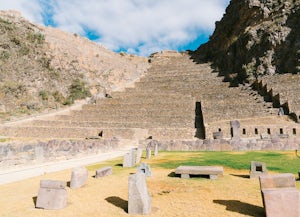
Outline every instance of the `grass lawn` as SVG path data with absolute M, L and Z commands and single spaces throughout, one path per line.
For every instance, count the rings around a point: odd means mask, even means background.
M 175 168 L 181 165 L 218 165 L 230 168 L 239 170 L 250 169 L 250 161 L 257 161 L 266 163 L 268 171 L 271 171 L 281 173 L 290 173 L 297 174 L 300 169 L 300 159 L 295 152 L 291 151 L 280 152 L 255 151 L 257 152 L 161 152 L 156 162 L 151 162 L 152 166 L 166 168 L 170 169 Z

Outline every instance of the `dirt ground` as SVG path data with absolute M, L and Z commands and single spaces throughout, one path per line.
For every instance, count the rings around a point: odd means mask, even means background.
M 216 180 L 211 180 L 204 178 L 194 177 L 190 179 L 182 179 L 173 175 L 175 169 L 165 169 L 155 166 L 151 168 L 153 176 L 146 179 L 149 192 L 152 198 L 152 213 L 147 216 L 163 217 L 161 216 L 180 217 L 195 217 L 199 216 L 204 217 L 253 216 L 257 217 L 261 216 L 265 216 L 260 192 L 258 179 L 248 179 L 249 171 L 233 170 L 228 168 L 224 168 L 224 176 L 220 177 Z M 17 182 L 3 185 L 0 185 L 0 216 L 5 217 L 45 217 L 49 216 L 62 217 L 72 217 L 101 216 L 105 217 L 124 216 L 131 216 L 127 213 L 128 197 L 128 175 L 136 172 L 136 168 L 132 168 L 126 169 L 121 167 L 122 159 L 119 158 L 110 162 L 88 167 L 89 171 L 89 178 L 87 184 L 83 187 L 79 189 L 71 189 L 67 186 L 68 196 L 68 204 L 66 208 L 62 210 L 44 210 L 35 208 L 35 202 L 39 187 L 39 182 L 46 179 L 70 181 L 71 170 L 67 170 L 51 173 Z M 97 179 L 93 178 L 95 174 L 95 169 L 110 164 L 113 166 L 113 175 Z M 156 160 L 153 158 L 150 160 L 142 160 L 150 165 Z

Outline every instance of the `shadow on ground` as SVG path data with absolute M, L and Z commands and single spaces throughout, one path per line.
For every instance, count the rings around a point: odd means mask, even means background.
M 220 204 L 226 206 L 226 210 L 233 212 L 236 212 L 245 215 L 257 217 L 265 217 L 265 215 L 264 208 L 254 205 L 236 200 L 213 200 L 214 203 Z
M 248 179 L 250 178 L 250 175 L 241 175 L 233 174 L 229 174 L 236 177 L 238 177 Z
M 179 177 L 180 179 L 180 174 L 176 174 L 175 172 L 172 172 L 168 174 L 168 177 Z
M 128 211 L 128 201 L 121 198 L 120 197 L 112 196 L 113 197 L 109 197 L 105 199 L 108 202 L 122 209 L 127 213 Z
M 32 198 L 34 204 L 34 207 L 36 207 L 37 197 L 38 196 L 35 196 L 33 197 Z

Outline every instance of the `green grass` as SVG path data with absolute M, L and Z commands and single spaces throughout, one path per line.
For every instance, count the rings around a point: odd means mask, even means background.
M 276 151 L 268 152 L 255 152 L 160 152 L 159 158 L 155 158 L 157 162 L 151 160 L 151 165 L 156 167 L 160 167 L 169 169 L 173 169 L 181 165 L 218 165 L 234 169 L 250 169 L 250 161 L 254 161 L 265 162 L 269 171 L 284 173 L 291 173 L 296 174 L 300 169 L 300 158 L 297 157 L 295 153 L 291 151 L 287 152 L 274 152 Z

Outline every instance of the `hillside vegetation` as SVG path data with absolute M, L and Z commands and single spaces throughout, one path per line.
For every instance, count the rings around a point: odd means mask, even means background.
M 138 57 L 131 55 L 114 53 L 101 46 L 90 41 L 75 34 L 66 33 L 57 29 L 39 26 L 33 24 L 22 18 L 18 12 L 10 11 L 0 11 L 0 119 L 7 120 L 14 116 L 26 115 L 59 108 L 63 106 L 73 104 L 75 99 L 82 99 L 88 97 L 101 97 L 112 90 L 125 85 L 140 77 L 146 70 L 148 66 L 147 59 L 142 57 Z

